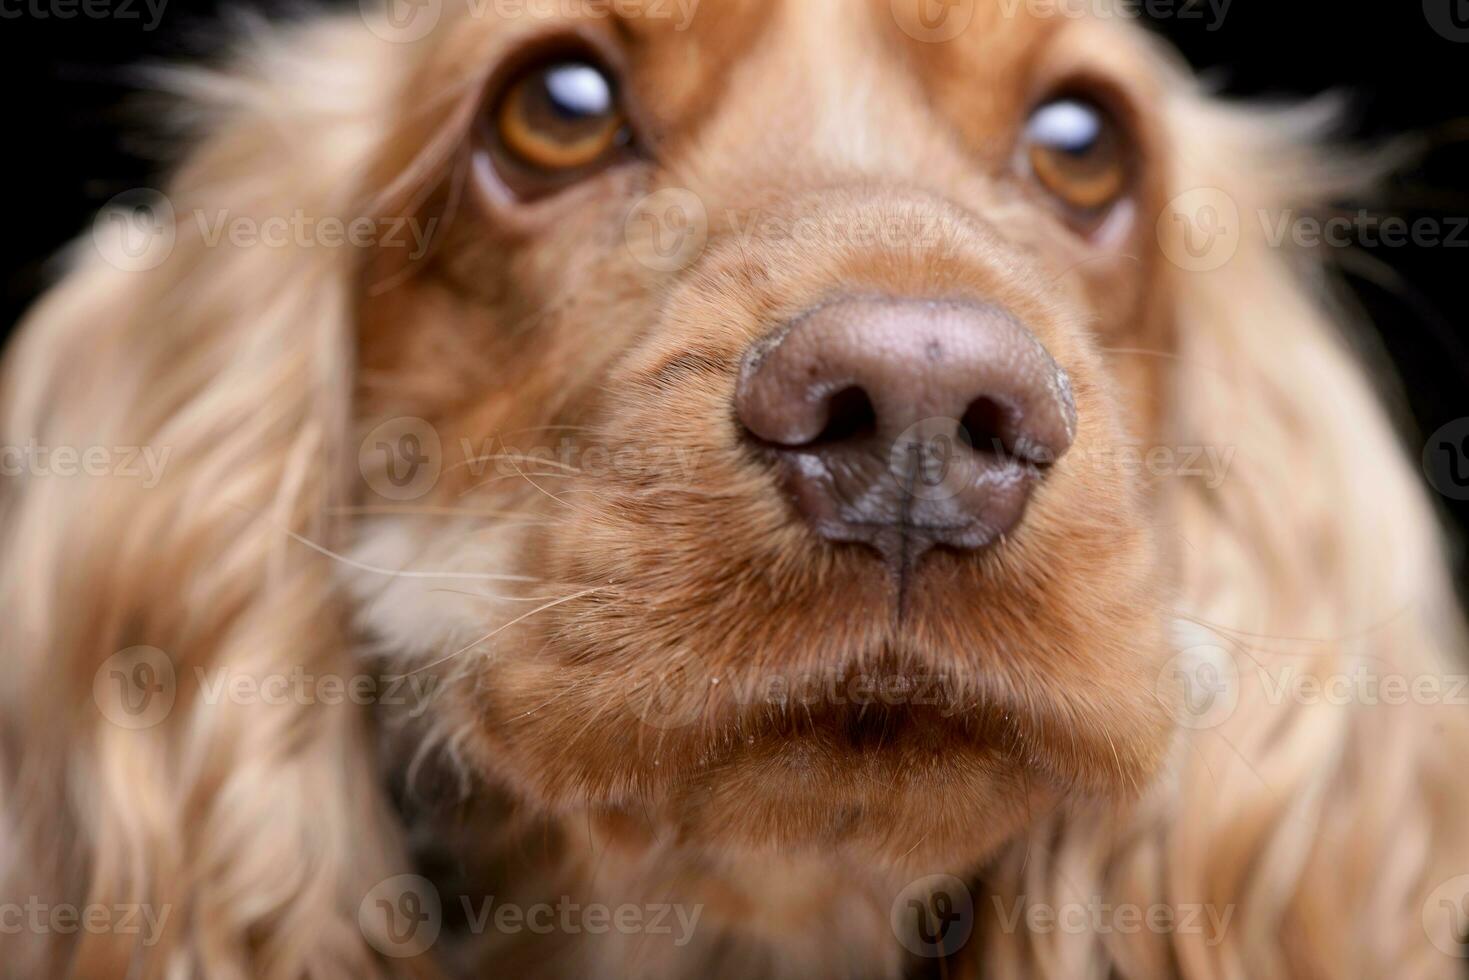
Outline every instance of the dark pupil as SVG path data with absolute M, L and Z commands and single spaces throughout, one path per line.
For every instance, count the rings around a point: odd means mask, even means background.
M 600 71 L 586 64 L 571 63 L 552 66 L 545 71 L 543 77 L 545 105 L 558 117 L 567 122 L 575 122 L 607 116 L 613 111 L 613 96 L 608 80 Z
M 1101 138 L 1102 122 L 1097 112 L 1085 104 L 1074 101 L 1061 101 L 1049 105 L 1040 110 L 1033 118 L 1029 128 L 1031 139 L 1038 144 L 1076 156 L 1083 156 L 1095 148 Z

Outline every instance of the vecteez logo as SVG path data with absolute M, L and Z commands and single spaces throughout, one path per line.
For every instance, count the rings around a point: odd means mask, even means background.
M 360 12 L 364 23 L 375 36 L 391 43 L 411 43 L 427 37 L 438 24 L 443 12 L 443 0 L 359 0 Z
M 120 193 L 108 201 L 98 213 L 93 223 L 92 236 L 94 246 L 103 260 L 113 267 L 126 272 L 141 272 L 156 268 L 164 263 L 172 253 L 177 240 L 177 215 L 169 198 L 159 191 L 147 188 L 137 188 Z
M 1423 9 L 1426 20 L 1436 33 L 1448 40 L 1459 43 L 1469 43 L 1469 0 L 1423 0 Z
M 892 16 L 901 29 L 908 35 L 916 40 L 927 43 L 943 43 L 957 38 L 972 22 L 975 11 L 975 0 L 891 0 Z
M 644 197 L 635 204 L 626 219 L 624 231 L 626 244 L 639 263 L 657 272 L 675 272 L 688 267 L 700 257 L 706 248 L 709 236 L 709 219 L 706 205 L 697 195 L 687 189 L 674 187 L 660 190 Z
M 428 951 L 438 939 L 443 923 L 442 904 L 438 890 L 428 879 L 412 874 L 403 874 L 381 881 L 365 895 L 359 906 L 358 919 L 361 931 L 370 944 L 383 955 L 395 958 L 409 958 L 419 956 Z
M 177 675 L 173 661 L 163 650 L 149 646 L 135 646 L 120 651 L 107 658 L 93 675 L 93 698 L 102 715 L 113 724 L 124 729 L 139 730 L 151 728 L 163 722 L 172 711 L 177 695 Z
M 404 416 L 388 420 L 375 427 L 364 439 L 359 448 L 359 469 L 369 486 L 384 499 L 401 502 L 419 499 L 434 489 L 443 471 L 442 443 L 436 429 L 424 419 Z
M 1221 268 L 1233 259 L 1239 248 L 1242 236 L 1241 216 L 1237 205 L 1231 196 L 1218 188 L 1206 187 L 1186 191 L 1168 202 L 1158 220 L 1156 227 L 1157 238 L 1166 257 L 1179 268 L 1191 272 L 1209 272 Z

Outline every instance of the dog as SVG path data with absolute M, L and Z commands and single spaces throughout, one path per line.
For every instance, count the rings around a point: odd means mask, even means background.
M 1465 712 L 1453 689 L 1465 643 L 1435 513 L 1394 432 L 1369 351 L 1349 343 L 1318 260 L 1271 240 L 1258 217 L 1318 206 L 1363 182 L 1373 160 L 1325 148 L 1329 112 L 1225 105 L 1129 19 L 986 0 L 724 0 L 693 4 L 569 2 L 557 5 L 428 4 L 249 25 L 222 68 L 168 73 L 184 151 L 162 192 L 124 197 L 102 214 L 7 350 L 0 413 L 12 464 L 0 507 L 5 657 L 0 774 L 6 975 L 106 977 L 1450 977 L 1460 965 L 1469 852 Z

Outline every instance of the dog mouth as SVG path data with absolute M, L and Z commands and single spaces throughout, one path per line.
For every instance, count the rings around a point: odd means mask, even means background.
M 1061 781 L 1049 778 L 1044 765 L 1027 765 L 1021 750 L 1027 742 L 1019 712 L 979 693 L 976 681 L 954 672 L 925 670 L 920 665 L 879 663 L 843 670 L 777 674 L 760 680 L 739 680 L 732 676 L 689 678 L 689 685 L 650 684 L 631 700 L 638 733 L 621 750 L 621 775 L 600 804 L 668 817 L 691 839 L 730 840 L 764 848 L 774 840 L 794 847 L 817 842 L 837 847 L 868 840 L 874 853 L 911 855 L 920 845 L 943 849 L 958 825 L 976 814 L 1001 828 L 1045 807 Z M 973 834 L 955 846 L 980 846 Z M 641 787 L 630 796 L 623 787 Z
M 912 693 L 905 702 L 894 704 L 881 700 L 795 702 L 777 706 L 743 723 L 744 750 L 779 757 L 786 748 L 798 746 L 819 747 L 833 764 L 855 760 L 896 763 L 917 753 L 930 758 L 994 753 L 1006 745 L 1004 714 L 974 703 L 950 702 L 948 693 L 929 692 L 943 682 L 932 678 L 912 678 L 906 683 Z
M 750 573 L 761 561 L 734 562 L 744 573 L 735 585 L 704 580 L 676 599 L 655 586 L 674 564 L 665 552 L 657 562 L 619 567 L 612 585 L 578 598 L 532 623 L 524 645 L 556 654 L 526 667 L 524 682 L 506 684 L 517 696 L 492 695 L 492 713 L 529 728 L 563 718 L 579 732 L 595 730 L 585 754 L 602 758 L 613 745 L 622 779 L 662 786 L 711 778 L 711 773 L 763 763 L 831 774 L 863 769 L 888 775 L 919 758 L 927 765 L 962 765 L 980 758 L 997 763 L 1026 741 L 1031 707 L 1014 693 L 1023 686 L 1042 699 L 1047 688 L 1027 676 L 1023 635 L 1033 631 L 1016 612 L 1019 602 L 984 577 L 1014 584 L 1003 572 L 942 544 L 895 574 L 864 542 L 817 543 L 786 576 Z M 560 759 L 582 750 L 580 743 L 550 748 Z M 565 567 L 582 582 L 588 569 L 568 559 Z M 585 554 L 581 546 L 557 537 L 573 559 Z M 603 773 L 587 773 L 588 780 L 601 784 Z M 521 669 L 519 658 L 498 669 Z M 590 730 L 576 720 L 598 719 Z
M 779 755 L 783 745 L 817 746 L 835 762 L 842 756 L 872 757 L 921 750 L 932 752 L 990 751 L 1013 742 L 1012 715 L 974 682 L 957 672 L 886 657 L 841 669 L 713 674 L 691 671 L 664 674 L 634 688 L 628 699 L 631 712 L 653 737 L 644 741 L 662 748 L 675 739 L 702 746 L 701 761 L 741 754 Z
M 848 840 L 880 832 L 898 840 L 911 825 L 941 842 L 960 812 L 991 813 L 998 828 L 1059 794 L 1129 792 L 1155 765 L 1164 736 L 1144 661 L 1110 671 L 1092 669 L 1107 620 L 1023 587 L 1032 580 L 1006 565 L 935 549 L 915 571 L 906 608 L 883 564 L 857 543 L 796 552 L 793 543 L 750 534 L 731 538 L 802 556 L 800 565 L 750 559 L 726 564 L 738 577 L 698 579 L 676 594 L 661 586 L 673 567 L 666 547 L 637 552 L 614 524 L 621 547 L 616 565 L 586 566 L 587 540 L 559 537 L 552 567 L 587 582 L 595 568 L 609 584 L 524 623 L 507 646 L 536 653 L 498 658 L 494 681 L 475 692 L 485 769 L 553 811 L 624 810 L 672 822 L 696 839 L 775 841 Z M 841 813 L 860 814 L 863 828 L 837 820 Z

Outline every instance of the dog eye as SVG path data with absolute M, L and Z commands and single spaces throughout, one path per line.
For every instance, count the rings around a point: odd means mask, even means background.
M 1079 211 L 1093 212 L 1114 202 L 1124 191 L 1128 176 L 1123 141 L 1115 123 L 1101 108 L 1084 100 L 1066 98 L 1052 101 L 1042 106 L 1030 117 L 1025 130 L 1025 157 L 1032 173 L 1041 185 L 1067 205 Z
M 501 154 L 513 166 L 525 169 L 528 176 L 565 184 L 587 175 L 606 164 L 628 140 L 628 124 L 619 104 L 614 83 L 604 70 L 586 61 L 566 60 L 535 66 L 512 80 L 494 107 L 490 128 Z

